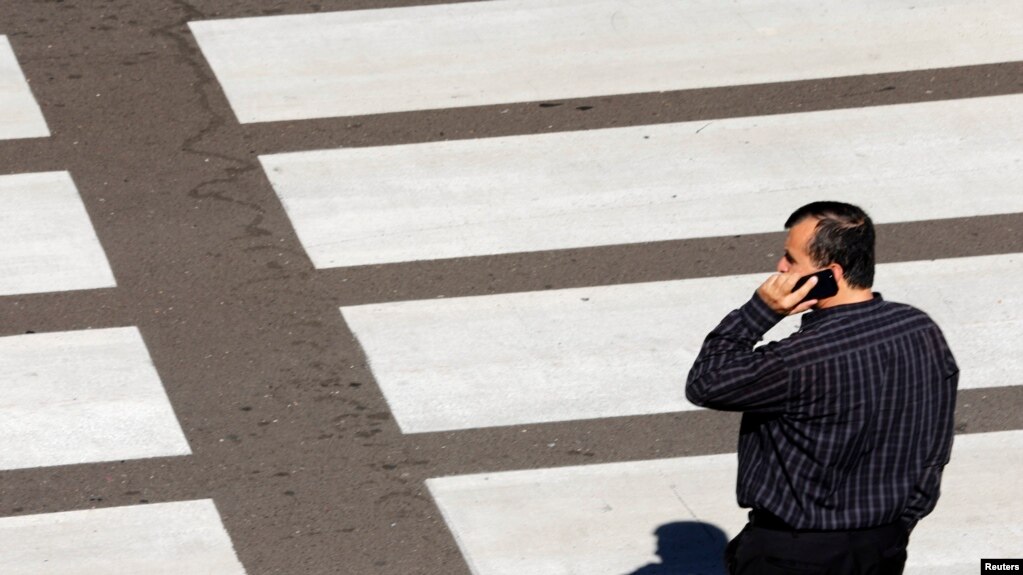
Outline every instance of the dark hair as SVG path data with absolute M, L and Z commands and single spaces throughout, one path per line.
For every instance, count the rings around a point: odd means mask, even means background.
M 859 207 L 845 203 L 829 201 L 821 201 L 804 205 L 791 214 L 785 224 L 786 230 L 811 216 L 818 220 L 814 233 L 809 242 L 808 253 L 814 264 L 819 267 L 824 267 L 832 263 L 837 263 L 842 267 L 846 283 L 851 287 L 865 289 L 871 287 L 873 283 L 875 258 L 874 254 L 875 240 L 875 231 L 870 217 Z

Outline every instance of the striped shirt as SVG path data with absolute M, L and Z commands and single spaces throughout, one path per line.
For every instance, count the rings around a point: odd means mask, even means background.
M 785 317 L 776 314 L 757 296 L 730 314 L 709 334 L 687 379 L 686 396 L 694 404 L 714 409 L 743 412 L 738 447 L 737 497 L 740 506 L 769 511 L 797 529 L 843 530 L 870 527 L 899 521 L 911 529 L 937 502 L 942 471 L 949 459 L 953 438 L 953 419 L 959 370 L 939 328 L 926 314 L 908 305 L 884 301 L 878 292 L 871 300 L 813 311 L 803 316 L 800 331 L 781 341 L 753 348 L 768 330 Z

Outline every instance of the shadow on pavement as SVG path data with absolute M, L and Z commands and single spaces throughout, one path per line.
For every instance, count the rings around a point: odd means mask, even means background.
M 663 524 L 653 532 L 658 537 L 656 554 L 661 558 L 661 563 L 650 563 L 626 575 L 725 575 L 723 555 L 728 538 L 725 533 L 715 525 L 694 521 L 683 521 Z

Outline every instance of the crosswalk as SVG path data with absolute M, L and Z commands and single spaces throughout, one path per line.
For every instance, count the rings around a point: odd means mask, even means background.
M 0 354 L 4 359 L 5 374 L 4 397 L 0 420 L 0 469 L 11 469 L 150 457 L 186 455 L 191 453 L 137 328 L 112 329 L 23 335 L 0 338 Z
M 0 520 L 0 572 L 13 575 L 97 575 L 113 573 L 144 573 L 158 575 L 180 575 L 185 573 L 227 575 L 244 575 L 245 571 L 235 555 L 212 500 L 197 500 L 23 516 Z
M 1023 7 L 1013 0 L 954 1 L 914 0 L 826 3 L 807 0 L 716 2 L 661 0 L 564 0 L 554 3 L 543 0 L 504 0 L 343 12 L 194 22 L 189 25 L 241 123 L 404 111 L 773 82 L 1009 61 L 1017 59 L 1023 34 L 1015 24 L 1023 15 Z
M 51 172 L 8 175 L 0 176 L 0 199 L 6 207 L 0 217 L 0 295 L 4 295 L 116 287 L 116 281 L 69 172 Z
M 744 275 L 520 293 L 373 304 L 341 308 L 347 324 L 359 340 L 402 431 L 411 433 L 694 410 L 681 394 L 681 384 L 707 333 L 730 311 L 750 298 L 765 274 Z M 960 389 L 1023 384 L 1023 360 L 1014 354 L 1015 334 L 1023 333 L 1022 299 L 1000 280 L 1023 269 L 1023 253 L 942 260 L 880 264 L 876 271 L 876 284 L 884 297 L 896 301 L 911 301 L 926 311 L 941 325 L 962 369 Z M 798 329 L 799 318 L 791 316 L 767 333 L 766 340 L 779 339 Z
M 260 155 L 257 161 L 315 271 L 569 249 L 776 232 L 794 207 L 823 198 L 857 203 L 887 225 L 1023 213 L 1018 172 L 1023 163 L 1023 96 L 1005 96 L 428 143 L 294 151 Z M 904 0 L 830 4 L 804 0 L 710 3 L 693 0 L 496 0 L 313 14 L 194 20 L 187 24 L 239 124 L 252 124 L 898 72 L 1020 60 L 1022 3 L 1011 0 Z M 334 306 L 360 347 L 401 434 L 410 435 L 696 411 L 683 397 L 682 383 L 706 333 L 730 310 L 747 300 L 773 264 L 766 260 L 764 273 Z M 435 476 L 424 483 L 472 575 L 722 573 L 720 549 L 745 521 L 734 501 L 735 453 L 703 456 Z M 191 457 L 192 451 L 138 326 L 1 336 L 0 471 L 123 460 Z M 214 501 L 201 499 L 0 518 L 0 560 L 2 573 L 246 573 Z M 886 299 L 913 303 L 941 325 L 962 369 L 961 390 L 1014 386 L 1023 382 L 1023 360 L 1016 352 L 1023 329 L 1023 298 L 1015 288 L 1023 270 L 1023 252 L 880 264 L 875 285 Z M 0 296 L 119 288 L 117 280 L 69 171 L 0 174 Z M 1017 492 L 1004 478 L 1023 475 L 1023 431 L 959 434 L 937 511 L 914 532 L 907 573 L 974 574 L 979 557 L 1018 556 Z M 6 37 L 0 35 L 0 140 L 51 135 Z M 767 336 L 777 340 L 797 328 L 798 318 L 789 318 Z
M 0 337 L 0 471 L 161 457 L 189 456 L 191 452 L 138 327 L 128 327 L 37 333 Z M 117 573 L 245 575 L 212 499 L 2 517 L 0 522 L 0 573 L 15 575 L 105 575 Z M 118 284 L 70 172 L 0 174 L 0 296 L 115 288 Z M 21 71 L 8 38 L 0 34 L 0 141 L 51 136 L 49 129 Z
M 475 573 L 514 575 L 524 573 L 641 573 L 645 565 L 661 565 L 667 573 L 720 573 L 723 543 L 742 528 L 746 516 L 735 505 L 733 491 L 723 486 L 733 485 L 738 461 L 734 454 L 706 456 L 447 477 L 429 480 L 428 486 L 453 531 L 463 553 Z M 1023 532 L 1014 505 L 1016 485 L 1003 479 L 1004 475 L 1023 473 L 1023 431 L 957 435 L 952 462 L 946 468 L 938 509 L 913 531 L 906 573 L 914 575 L 976 573 L 980 557 L 1016 557 Z
M 259 158 L 313 263 L 319 268 L 337 267 L 776 231 L 791 209 L 814 197 L 836 197 L 863 207 L 880 223 L 1023 212 L 1023 199 L 1015 176 L 1023 155 L 1023 96 L 1011 96 L 563 133 L 380 147 L 335 149 L 265 156 Z M 982 196 L 957 192 L 967 189 L 984 189 Z
M 0 34 L 0 111 L 0 140 L 43 137 L 50 136 L 49 131 L 40 109 L 32 95 L 30 88 L 21 70 L 9 40 L 5 35 Z

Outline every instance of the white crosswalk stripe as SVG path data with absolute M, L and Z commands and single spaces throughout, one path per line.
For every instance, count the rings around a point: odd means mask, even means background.
M 0 200 L 4 208 L 0 211 L 0 296 L 18 294 L 115 287 L 116 282 L 73 180 L 68 172 L 48 172 L 0 176 Z
M 144 573 L 150 575 L 212 574 L 221 575 L 244 575 L 245 571 L 238 559 L 212 499 L 0 518 L 0 571 L 6 575 L 133 575 Z
M 46 137 L 50 135 L 47 125 L 18 63 L 9 40 L 6 36 L 0 34 L 0 140 L 27 138 Z
M 430 6 L 191 22 L 191 29 L 241 123 L 444 108 L 601 95 L 760 83 L 1019 60 L 1023 6 L 1015 0 L 872 0 L 867 2 L 823 3 L 813 0 L 706 2 L 694 0 L 503 0 Z
M 727 312 L 747 301 L 767 273 L 738 276 L 365 305 L 341 308 L 344 318 L 360 342 L 400 427 L 408 433 L 680 411 L 694 408 L 683 398 L 683 380 L 706 335 Z M 1023 253 L 878 265 L 875 286 L 889 300 L 909 302 L 928 312 L 943 328 L 963 372 L 959 387 L 966 389 L 1023 383 L 1023 359 L 1014 351 L 1023 330 L 1023 295 L 1005 287 L 1023 280 Z M 783 337 L 798 327 L 798 318 L 787 318 L 766 336 L 769 340 Z
M 0 373 L 4 373 L 3 400 L 0 404 L 0 470 L 164 456 L 187 455 L 191 452 L 137 328 L 115 328 L 71 332 L 41 333 L 0 338 Z
M 861 205 L 880 223 L 1023 212 L 1017 174 L 1023 163 L 1023 96 L 1012 96 L 577 132 L 383 147 L 344 149 L 262 156 L 261 162 L 313 263 L 320 268 L 777 231 L 792 208 L 822 197 Z
M 594 573 L 629 574 L 648 564 L 662 562 L 655 555 L 658 527 L 683 527 L 669 543 L 682 549 L 664 548 L 663 555 L 674 554 L 668 563 L 679 569 L 684 562 L 688 572 L 721 573 L 720 556 L 725 539 L 735 535 L 746 520 L 733 498 L 737 460 L 734 454 L 719 455 L 446 477 L 427 480 L 428 488 L 441 509 L 474 575 L 580 575 Z M 1023 476 L 1023 431 L 956 435 L 952 458 L 944 473 L 941 499 L 935 512 L 920 522 L 911 536 L 907 575 L 965 575 L 977 573 L 980 558 L 1018 556 L 1023 529 L 1018 519 L 1018 507 L 1005 503 L 1016 501 L 1018 486 L 1005 478 Z

